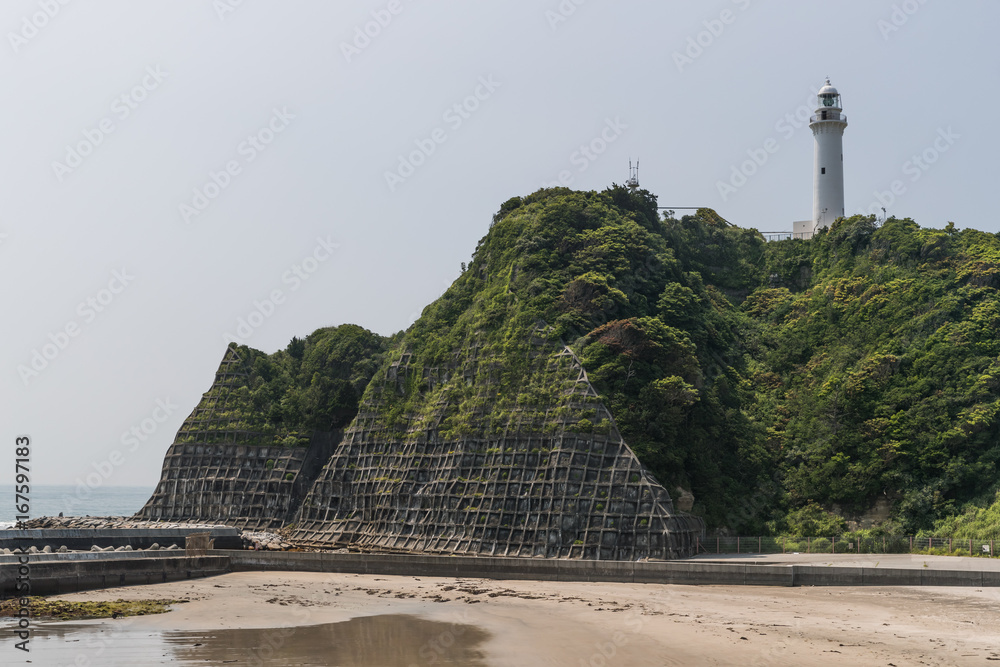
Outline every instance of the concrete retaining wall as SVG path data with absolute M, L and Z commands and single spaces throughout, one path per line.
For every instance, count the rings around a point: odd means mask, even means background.
M 929 569 L 893 569 L 796 565 L 759 565 L 740 563 L 715 563 L 692 561 L 654 562 L 601 561 L 375 554 L 241 551 L 212 551 L 227 556 L 234 571 L 298 571 L 413 576 L 429 576 L 558 581 L 599 581 L 688 585 L 831 586 L 958 586 L 985 587 L 1000 586 L 1000 572 L 956 571 Z
M 807 565 L 758 565 L 741 563 L 589 561 L 554 559 L 491 558 L 382 554 L 279 552 L 214 550 L 207 556 L 169 555 L 153 552 L 148 555 L 84 553 L 28 556 L 33 594 L 46 595 L 118 586 L 148 584 L 223 574 L 230 571 L 297 571 L 407 576 L 484 578 L 502 580 L 614 582 L 688 585 L 833 586 L 939 586 L 1000 587 L 1000 572 L 939 570 L 930 568 L 908 569 L 815 566 Z M 19 572 L 17 556 L 0 559 L 0 596 L 12 597 Z
M 198 557 L 177 556 L 173 557 L 115 558 L 109 556 L 102 559 L 81 559 L 37 560 L 29 556 L 28 569 L 32 595 L 49 595 L 120 586 L 150 584 L 224 574 L 230 570 L 229 557 L 217 555 Z M 21 566 L 15 563 L 2 563 L 0 567 L 0 598 L 14 597 Z
M 161 551 L 134 551 L 112 552 L 76 552 L 60 553 L 56 552 L 49 554 L 44 553 L 21 555 L 0 555 L 0 566 L 11 564 L 19 564 L 21 558 L 27 557 L 32 564 L 44 561 L 82 561 L 114 559 L 141 559 L 190 556 L 185 550 L 165 550 Z
M 175 543 L 183 549 L 187 534 L 210 531 L 216 547 L 222 549 L 242 549 L 242 541 L 239 529 L 223 526 L 214 527 L 117 529 L 37 529 L 0 531 L 0 549 L 6 548 L 27 550 L 33 545 L 40 550 L 47 546 L 57 549 L 64 545 L 69 549 L 88 550 L 94 545 L 101 547 L 115 547 L 130 546 L 134 549 L 146 549 L 156 542 L 163 548 Z

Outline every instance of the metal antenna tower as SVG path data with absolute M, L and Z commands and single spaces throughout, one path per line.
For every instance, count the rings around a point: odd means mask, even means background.
M 638 177 L 639 167 L 639 163 L 637 159 L 634 169 L 630 159 L 629 168 L 630 174 L 629 178 L 626 182 L 626 186 L 634 193 L 640 186 Z

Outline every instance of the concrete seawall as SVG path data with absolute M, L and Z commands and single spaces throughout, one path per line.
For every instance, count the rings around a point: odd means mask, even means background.
M 662 562 L 588 561 L 553 559 L 492 558 L 378 554 L 225 551 L 217 550 L 210 553 L 229 556 L 232 571 L 301 571 L 409 576 L 431 576 L 558 581 L 595 581 L 692 585 L 823 586 L 949 586 L 1000 587 L 1000 571 L 848 567 L 832 567 L 809 565 L 758 565 L 743 563 L 717 563 L 684 561 Z
M 30 595 L 50 595 L 121 586 L 151 584 L 223 574 L 230 571 L 229 557 L 220 555 L 198 556 L 184 556 L 182 551 L 180 556 L 160 556 L 116 558 L 111 554 L 103 554 L 105 558 L 94 558 L 89 554 L 59 554 L 60 558 L 26 556 L 27 566 L 13 561 L 8 556 L 0 566 L 0 597 L 5 598 L 15 597 L 18 578 L 26 576 L 31 585 Z
M 188 534 L 209 531 L 217 549 L 238 549 L 243 547 L 239 529 L 223 526 L 206 526 L 204 527 L 173 528 L 91 529 L 41 529 L 7 530 L 0 531 L 0 548 L 19 549 L 26 550 L 33 545 L 40 550 L 47 546 L 57 549 L 63 545 L 72 550 L 88 550 L 95 545 L 102 547 L 119 547 L 130 546 L 134 549 L 147 549 L 154 543 L 158 543 L 163 548 L 175 543 L 183 548 Z
M 46 595 L 120 586 L 150 584 L 223 574 L 232 571 L 293 571 L 401 576 L 482 578 L 500 580 L 568 581 L 737 586 L 931 586 L 1000 587 L 1000 570 L 952 570 L 929 568 L 883 568 L 777 564 L 771 565 L 685 561 L 661 562 L 592 561 L 553 559 L 427 556 L 421 555 L 213 550 L 203 557 L 180 552 L 172 556 L 161 552 L 46 554 L 0 557 L 0 597 L 13 597 L 18 576 L 23 575 L 19 561 L 26 557 L 33 594 Z

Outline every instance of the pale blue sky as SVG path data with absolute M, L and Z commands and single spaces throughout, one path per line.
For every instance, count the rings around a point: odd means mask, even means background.
M 568 175 L 575 189 L 600 189 L 627 178 L 629 158 L 641 160 L 640 181 L 668 206 L 710 206 L 735 224 L 775 232 L 811 215 L 812 134 L 795 119 L 828 75 L 841 91 L 850 124 L 845 135 L 846 209 L 859 213 L 900 180 L 890 212 L 938 228 L 948 223 L 997 232 L 1000 221 L 985 205 L 995 188 L 1000 130 L 997 121 L 1000 5 L 986 0 L 845 0 L 837 2 L 540 0 L 531 2 L 242 0 L 108 0 L 59 4 L 58 0 L 6 0 L 0 15 L 0 72 L 9 89 L 0 124 L 0 278 L 4 283 L 0 369 L 0 437 L 11 447 L 17 433 L 34 437 L 33 480 L 37 485 L 96 481 L 108 485 L 154 484 L 172 435 L 210 384 L 230 333 L 267 352 L 322 326 L 354 322 L 386 335 L 403 328 L 456 277 L 502 202 Z M 772 139 L 777 148 L 735 192 L 720 193 L 720 184 Z M 36 376 L 26 373 L 35 352 L 52 357 Z M 415 150 L 416 169 L 399 164 Z M 134 427 L 143 438 L 121 438 Z

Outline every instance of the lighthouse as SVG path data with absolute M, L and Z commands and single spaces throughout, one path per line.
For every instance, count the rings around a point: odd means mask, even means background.
M 812 232 L 830 226 L 836 219 L 845 215 L 844 202 L 843 133 L 848 124 L 847 118 L 842 112 L 841 96 L 828 78 L 825 85 L 818 91 L 818 107 L 809 124 L 814 136 L 814 180 L 813 203 Z

